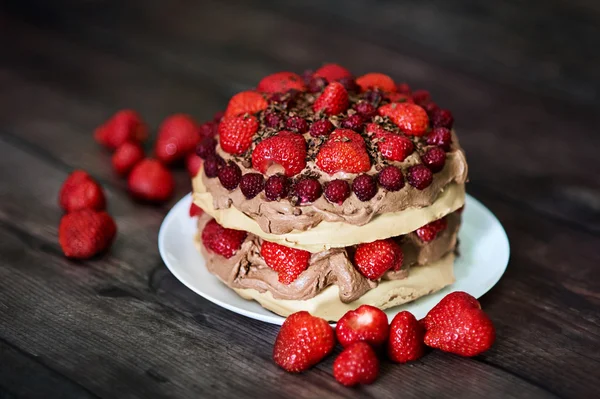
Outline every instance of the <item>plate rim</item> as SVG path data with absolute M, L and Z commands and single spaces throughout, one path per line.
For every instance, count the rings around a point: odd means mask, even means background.
M 183 278 L 176 267 L 172 267 L 169 263 L 165 248 L 166 236 L 168 227 L 179 214 L 181 208 L 187 211 L 189 205 L 185 205 L 191 202 L 192 193 L 190 192 L 177 201 L 169 211 L 163 220 L 159 229 L 158 236 L 158 245 L 159 253 L 164 264 L 179 282 L 196 294 L 213 303 L 232 312 L 260 321 L 272 324 L 281 325 L 286 318 L 264 309 L 271 314 L 263 314 L 241 308 L 223 301 L 205 292 L 200 290 Z M 502 261 L 503 265 L 497 274 L 493 275 L 483 291 L 475 296 L 479 298 L 488 293 L 500 280 L 506 271 L 510 260 L 510 242 L 503 225 L 493 212 L 480 201 L 467 193 L 465 203 L 469 202 L 474 204 L 486 213 L 495 223 L 499 229 L 501 242 L 504 248 L 501 253 L 505 254 Z M 223 289 L 231 289 L 223 283 Z M 388 313 L 388 318 L 393 317 Z M 451 288 L 451 285 L 443 289 Z

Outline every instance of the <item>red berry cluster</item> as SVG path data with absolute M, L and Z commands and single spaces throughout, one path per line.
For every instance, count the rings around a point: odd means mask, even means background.
M 218 113 L 212 121 L 199 125 L 188 115 L 178 114 L 167 117 L 160 126 L 154 148 L 155 158 L 146 158 L 142 145 L 148 136 L 148 128 L 137 112 L 130 110 L 121 110 L 96 129 L 93 135 L 96 141 L 113 152 L 112 165 L 115 172 L 122 177 L 127 177 L 128 189 L 132 197 L 138 200 L 155 203 L 161 203 L 170 199 L 174 193 L 175 181 L 171 172 L 167 167 L 184 161 L 190 176 L 196 176 L 203 162 L 200 156 L 207 157 L 215 153 L 217 129 L 224 113 Z M 59 230 L 59 241 L 65 255 L 70 258 L 87 259 L 109 248 L 116 233 L 116 225 L 110 216 L 105 212 L 106 200 L 101 186 L 84 171 L 75 171 L 64 182 L 59 195 L 59 204 L 68 213 L 62 218 Z M 189 216 L 199 216 L 203 211 L 192 203 Z M 234 114 L 239 111 L 233 105 L 224 114 Z M 224 173 L 223 181 L 227 184 L 231 174 Z
M 412 91 L 406 83 L 397 84 L 389 76 L 379 73 L 369 73 L 355 78 L 348 70 L 337 64 L 327 64 L 315 71 L 307 71 L 301 76 L 291 72 L 279 72 L 263 78 L 255 89 L 239 93 L 231 98 L 224 117 L 218 125 L 219 143 L 222 150 L 264 175 L 272 165 L 278 165 L 281 172 L 270 185 L 268 177 L 264 185 L 255 177 L 247 178 L 257 181 L 252 189 L 242 190 L 247 199 L 254 198 L 264 189 L 267 200 L 291 199 L 301 205 L 316 201 L 324 193 L 328 202 L 341 205 L 353 191 L 360 201 L 369 201 L 377 192 L 380 186 L 387 191 L 397 191 L 405 187 L 405 182 L 416 189 L 423 190 L 432 185 L 434 174 L 444 169 L 447 151 L 451 151 L 453 117 L 449 111 L 438 107 L 432 100 L 428 92 L 423 90 Z M 226 163 L 215 151 L 217 141 L 210 134 L 198 144 L 197 153 L 203 160 L 207 177 L 218 178 L 227 190 L 241 189 L 242 173 L 231 163 Z M 338 172 L 357 174 L 352 181 L 333 180 L 322 187 L 318 179 L 301 175 L 305 170 L 308 160 L 314 161 L 322 173 L 335 177 Z M 422 163 L 404 169 L 397 165 L 417 150 Z M 381 171 L 377 174 L 368 173 L 374 165 Z
M 336 337 L 343 349 L 333 363 L 333 376 L 340 383 L 346 386 L 373 383 L 378 377 L 380 366 L 379 354 L 385 353 L 392 363 L 406 363 L 418 360 L 424 356 L 427 347 L 435 348 L 447 352 L 467 357 L 476 356 L 490 349 L 495 340 L 495 328 L 489 317 L 483 312 L 479 303 L 474 297 L 464 292 L 456 291 L 447 295 L 421 320 L 417 320 L 413 314 L 407 311 L 398 312 L 389 325 L 387 316 L 381 309 L 368 305 L 363 305 L 354 310 L 349 311 L 341 317 L 334 330 L 325 319 L 313 316 L 305 311 L 294 313 L 287 318 L 280 329 L 273 348 L 273 361 L 288 372 L 297 373 L 305 371 L 317 364 L 332 352 L 336 344 Z

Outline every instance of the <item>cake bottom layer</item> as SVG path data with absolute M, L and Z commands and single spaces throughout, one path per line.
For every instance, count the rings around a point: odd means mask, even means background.
M 410 269 L 408 277 L 404 279 L 383 281 L 375 288 L 370 290 L 355 301 L 348 303 L 343 303 L 339 298 L 339 288 L 335 285 L 330 286 L 312 298 L 305 300 L 289 300 L 275 299 L 269 291 L 262 292 L 252 289 L 233 289 L 237 294 L 248 300 L 254 300 L 267 309 L 282 316 L 287 316 L 293 313 L 304 310 L 316 316 L 335 322 L 349 310 L 353 310 L 364 304 L 370 305 L 383 309 L 389 308 L 410 302 L 420 297 L 428 295 L 440 290 L 454 282 L 453 266 L 455 257 L 454 253 L 449 253 L 437 261 L 418 267 Z

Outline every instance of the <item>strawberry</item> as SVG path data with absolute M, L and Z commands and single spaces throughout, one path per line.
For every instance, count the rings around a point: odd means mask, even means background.
M 271 242 L 263 241 L 261 248 L 261 255 L 264 259 L 266 264 L 272 269 L 278 273 L 278 280 L 282 283 L 288 285 L 294 281 L 308 266 L 311 254 L 307 251 L 287 247 Z
M 305 91 L 305 86 L 302 77 L 292 72 L 278 72 L 265 77 L 258 83 L 257 90 L 261 92 L 270 93 L 286 92 L 293 89 L 300 91 Z
M 141 119 L 138 113 L 132 110 L 120 110 L 102 125 L 95 130 L 94 136 L 96 141 L 108 148 L 114 150 L 126 142 L 130 141 L 138 143 L 144 141 L 147 137 L 147 128 Z
M 175 186 L 174 178 L 169 170 L 161 163 L 157 160 L 153 159 L 144 159 L 135 166 L 129 175 L 128 180 L 128 188 L 131 195 L 137 199 L 150 202 L 163 202 L 168 200 L 173 194 Z
M 328 82 L 339 81 L 340 79 L 352 77 L 352 73 L 345 68 L 339 65 L 334 63 L 324 65 L 315 72 L 313 76 L 318 77 L 325 78 Z
M 407 103 L 389 103 L 378 108 L 379 114 L 387 117 L 405 133 L 408 135 L 421 136 L 425 134 L 429 125 L 429 120 L 426 111 L 421 107 L 415 104 Z
M 122 176 L 126 176 L 136 164 L 144 158 L 144 152 L 142 148 L 138 143 L 130 142 L 126 142 L 117 148 L 112 157 L 112 166 L 116 173 Z
M 191 154 L 188 154 L 185 160 L 186 167 L 188 171 L 190 177 L 195 177 L 198 172 L 201 166 L 202 166 L 203 160 L 198 155 L 194 153 L 189 153 Z
M 70 174 L 64 182 L 60 190 L 59 197 L 59 204 L 62 209 L 67 212 L 77 211 L 83 209 L 104 210 L 106 206 L 105 196 L 101 186 L 86 172 L 82 170 L 76 170 Z
M 313 105 L 314 112 L 319 112 L 321 111 L 327 115 L 335 115 L 343 112 L 349 107 L 349 99 L 347 91 L 341 83 L 333 82 L 326 86 L 321 95 L 316 100 Z
M 265 174 L 272 164 L 279 164 L 284 168 L 286 176 L 291 177 L 301 172 L 306 165 L 306 142 L 302 135 L 297 134 L 287 131 L 282 131 L 260 142 L 256 147 L 252 154 L 252 164 L 254 168 Z
M 89 209 L 82 209 L 63 216 L 60 222 L 58 235 L 60 245 L 65 256 L 69 258 L 80 259 L 87 259 L 108 249 L 111 245 L 115 237 L 117 228 L 115 222 L 107 212 L 103 211 L 99 212 Z
M 325 357 L 332 352 L 335 345 L 335 338 L 333 330 L 326 320 L 311 315 L 305 311 L 300 311 L 289 316 L 282 325 L 275 342 L 273 350 L 273 358 L 275 363 L 287 371 L 296 373 L 304 371 L 318 363 Z
M 201 238 L 206 248 L 228 259 L 235 255 L 235 254 L 241 247 L 247 236 L 247 232 L 243 231 L 225 228 L 218 224 L 216 220 L 212 219 L 205 226 L 202 232 Z
M 356 82 L 361 89 L 362 93 L 369 90 L 378 89 L 384 92 L 393 92 L 397 89 L 395 83 L 392 78 L 387 75 L 380 73 L 369 73 L 357 78 Z
M 257 118 L 253 116 L 239 116 L 235 117 L 225 117 L 220 123 L 218 129 L 221 148 L 228 153 L 236 155 L 240 155 L 247 151 L 252 143 L 252 139 L 256 132 L 258 131 L 259 123 Z
M 183 114 L 175 114 L 165 119 L 159 128 L 158 134 L 155 145 L 155 153 L 157 158 L 165 164 L 170 164 L 177 161 L 183 160 L 187 154 L 194 152 L 196 147 L 200 140 L 199 129 L 198 125 L 189 115 Z
M 329 137 L 328 141 L 321 147 L 316 158 L 316 163 L 319 168 L 330 175 L 340 171 L 350 173 L 359 173 L 368 171 L 371 165 L 364 140 L 360 134 L 348 129 L 336 129 Z
M 388 356 L 393 362 L 404 363 L 417 360 L 423 356 L 425 348 L 423 341 L 425 330 L 421 324 L 417 320 L 414 315 L 407 311 L 402 311 L 395 316 L 390 326 L 390 333 L 388 345 Z
M 400 83 L 396 84 L 396 91 L 403 94 L 407 94 L 409 95 L 411 94 L 411 90 L 410 86 L 406 83 Z
M 202 209 L 192 202 L 192 203 L 189 210 L 189 215 L 190 217 L 201 216 L 204 212 Z
M 424 339 L 425 345 L 462 356 L 469 357 L 476 356 L 488 350 L 495 340 L 495 329 L 491 320 L 481 309 L 478 302 L 472 297 L 465 293 L 451 293 L 439 302 L 425 318 L 424 323 L 427 327 Z
M 386 94 L 386 98 L 391 102 L 401 103 L 404 102 L 409 103 L 413 103 L 413 101 L 412 97 L 408 94 L 396 92 L 391 92 L 393 93 L 388 93 Z
M 447 228 L 447 220 L 444 216 L 443 218 L 436 220 L 425 225 L 416 230 L 416 235 L 424 242 L 430 242 L 436 238 L 438 234 Z
M 411 140 L 404 136 L 389 131 L 374 123 L 367 124 L 367 133 L 374 136 L 377 140 L 377 146 L 383 157 L 389 160 L 401 162 L 405 160 L 414 150 L 414 146 Z
M 390 269 L 396 271 L 400 269 L 402 265 L 404 256 L 401 248 L 396 242 L 391 239 L 379 240 L 369 243 L 359 244 L 356 249 L 354 257 L 354 264 L 364 276 L 372 280 L 376 280 L 382 277 L 384 273 Z
M 443 323 L 447 313 L 454 314 L 458 314 L 465 308 L 476 308 L 481 309 L 481 306 L 477 299 L 465 292 L 459 291 L 455 291 L 446 295 L 435 307 L 431 309 L 422 321 L 426 329 L 432 328 L 434 326 Z
M 363 342 L 357 342 L 344 349 L 336 359 L 333 366 L 333 373 L 336 380 L 343 385 L 348 386 L 353 386 L 359 384 L 370 384 L 374 382 L 378 376 L 379 372 L 379 361 L 373 349 L 367 344 Z
M 224 115 L 225 117 L 240 116 L 247 114 L 254 114 L 268 107 L 268 103 L 260 93 L 253 91 L 244 91 L 233 96 L 230 100 Z
M 389 332 L 388 319 L 385 313 L 378 308 L 368 305 L 362 305 L 353 311 L 349 311 L 340 318 L 336 326 L 336 335 L 338 340 L 342 346 L 346 347 L 356 342 L 363 341 L 375 347 L 382 345 L 387 340 Z

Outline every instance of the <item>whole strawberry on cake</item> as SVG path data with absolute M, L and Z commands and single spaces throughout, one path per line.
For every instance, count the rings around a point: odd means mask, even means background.
M 264 77 L 254 89 L 233 95 L 218 122 L 209 122 L 201 132 L 204 136 L 196 150 L 204 164 L 193 179 L 194 203 L 205 211 L 198 219 L 197 244 L 205 258 L 208 270 L 244 298 L 257 301 L 264 307 L 283 316 L 302 310 L 329 320 L 336 320 L 349 310 L 366 303 L 383 309 L 405 303 L 437 291 L 454 282 L 453 269 L 467 177 L 467 163 L 454 131 L 452 114 L 434 103 L 426 90 L 414 91 L 383 73 L 369 73 L 356 77 L 338 64 L 326 64 L 312 73 L 280 72 Z

